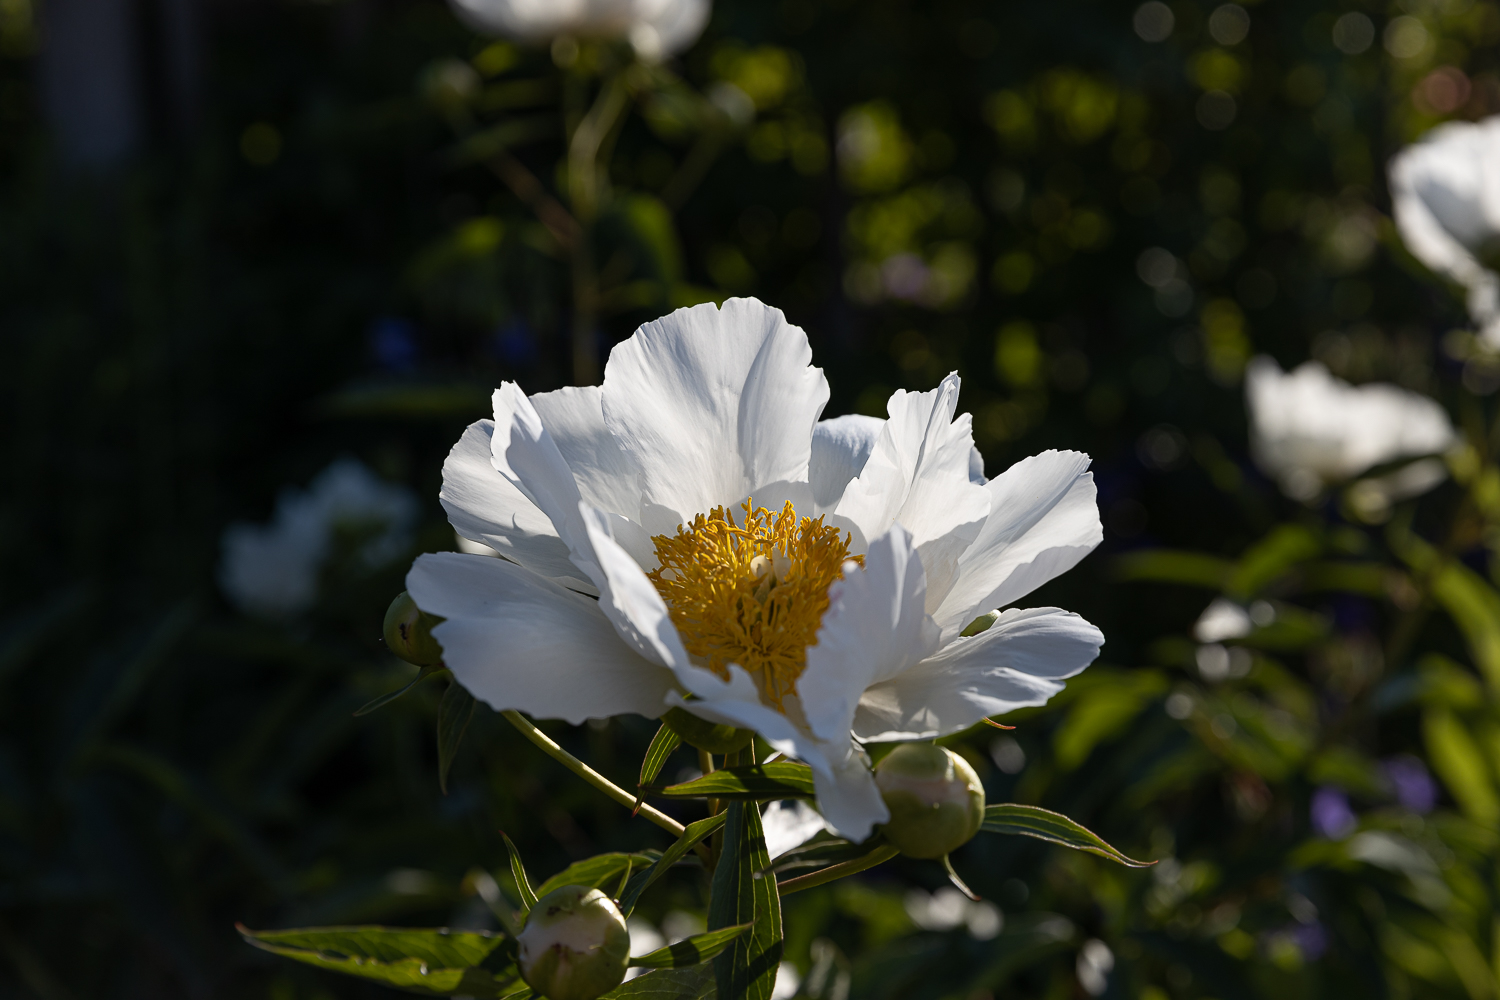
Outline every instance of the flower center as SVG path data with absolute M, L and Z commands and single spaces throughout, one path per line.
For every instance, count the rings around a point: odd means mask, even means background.
M 807 647 L 815 644 L 821 619 L 829 604 L 829 587 L 842 576 L 851 538 L 819 519 L 799 518 L 789 502 L 776 514 L 745 501 L 743 525 L 721 506 L 679 528 L 675 535 L 656 535 L 652 539 L 660 567 L 649 574 L 690 654 L 726 681 L 731 663 L 743 667 L 756 682 L 763 696 L 780 711 L 805 667 Z

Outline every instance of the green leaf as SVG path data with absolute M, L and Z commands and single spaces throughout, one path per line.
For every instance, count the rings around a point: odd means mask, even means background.
M 428 676 L 444 668 L 439 665 L 423 666 L 416 677 L 403 687 L 386 693 L 372 700 L 353 713 L 356 718 L 369 714 L 402 697 Z
M 504 936 L 483 932 L 456 932 L 445 929 L 407 929 L 376 926 L 314 928 L 256 932 L 239 925 L 238 929 L 247 942 L 256 947 L 319 968 L 380 982 L 401 989 L 436 996 L 462 995 L 491 998 L 516 995 L 521 985 Z
M 655 781 L 667 759 L 681 744 L 681 737 L 669 726 L 663 724 L 656 733 L 643 759 L 639 777 L 638 786 L 642 788 L 649 786 Z M 643 792 L 637 799 L 637 806 L 644 797 Z
M 604 995 L 600 1000 L 708 1000 L 714 996 L 714 979 L 711 968 L 705 964 L 682 969 L 654 971 L 631 980 Z
M 696 845 L 725 825 L 726 813 L 720 813 L 688 825 L 678 839 L 655 862 L 650 868 L 632 877 L 620 899 L 621 910 L 628 916 L 633 910 L 643 892 Z
M 783 952 L 783 942 L 780 901 L 775 878 L 766 872 L 770 865 L 759 811 L 754 803 L 735 801 L 727 806 L 723 850 L 714 874 L 708 916 L 709 930 L 722 929 L 753 921 L 752 933 L 736 938 L 730 947 L 715 959 L 714 966 L 718 1000 L 769 1000 Z
M 1157 863 L 1132 860 L 1111 846 L 1095 834 L 1064 815 L 1034 806 L 1007 803 L 988 806 L 981 830 L 996 833 L 1027 836 L 1095 854 L 1131 867 L 1148 867 Z
M 522 906 L 522 920 L 538 900 L 538 895 L 532 888 L 518 850 L 507 834 L 502 831 L 502 837 L 508 852 L 511 870 Z
M 1453 559 L 1442 563 L 1436 550 L 1414 534 L 1393 527 L 1386 535 L 1393 548 L 1418 574 L 1429 574 L 1432 593 L 1462 631 L 1475 663 L 1485 678 L 1492 692 L 1500 692 L 1500 595 L 1474 571 Z
M 629 964 L 633 967 L 664 969 L 682 968 L 701 964 L 719 955 L 735 940 L 754 926 L 750 923 L 698 934 L 640 957 L 631 958 Z
M 1500 802 L 1489 769 L 1477 743 L 1456 715 L 1444 709 L 1432 708 L 1423 714 L 1423 734 L 1432 766 L 1465 813 L 1482 827 L 1493 828 L 1500 819 Z
M 457 682 L 452 682 L 444 693 L 439 706 L 437 729 L 440 787 L 446 795 L 446 780 L 457 750 L 474 713 L 476 702 L 472 695 Z
M 1225 588 L 1231 596 L 1247 600 L 1296 565 L 1314 558 L 1322 552 L 1321 542 L 1312 531 L 1300 525 L 1281 525 L 1274 529 L 1264 538 L 1254 544 L 1242 555 Z
M 1199 553 L 1159 549 L 1131 553 L 1117 558 L 1114 564 L 1116 576 L 1123 580 L 1139 580 L 1197 586 L 1213 590 L 1223 589 L 1234 570 L 1234 564 L 1227 560 Z
M 602 888 L 614 881 L 627 869 L 649 866 L 658 860 L 660 854 L 656 852 L 629 853 L 615 852 L 595 856 L 576 863 L 550 878 L 536 888 L 535 894 L 539 898 L 558 888 L 569 885 L 579 885 L 597 888 Z
M 768 764 L 727 767 L 688 782 L 649 790 L 654 794 L 676 798 L 715 798 L 729 800 L 761 800 L 815 797 L 811 768 L 801 763 L 782 761 Z

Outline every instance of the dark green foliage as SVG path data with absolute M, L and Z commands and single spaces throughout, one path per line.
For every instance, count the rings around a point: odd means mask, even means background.
M 722 768 L 682 784 L 648 789 L 651 794 L 672 798 L 708 798 L 762 800 L 814 796 L 812 772 L 808 765 L 792 762 L 775 762 L 761 765 L 741 765 Z

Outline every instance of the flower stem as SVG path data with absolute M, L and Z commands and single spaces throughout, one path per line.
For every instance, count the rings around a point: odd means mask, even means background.
M 517 711 L 506 710 L 499 713 L 532 742 L 571 771 L 626 808 L 636 810 L 636 797 L 618 786 L 590 767 L 570 754 Z M 681 836 L 685 830 L 684 826 L 665 814 L 645 803 L 639 805 L 639 814 L 675 836 Z
M 778 893 L 783 896 L 795 892 L 820 885 L 866 870 L 894 857 L 899 853 L 897 849 L 888 845 L 882 845 L 861 857 L 778 883 Z

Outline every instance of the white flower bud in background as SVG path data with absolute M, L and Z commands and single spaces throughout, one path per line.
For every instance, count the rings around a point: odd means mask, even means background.
M 1446 413 L 1433 399 L 1387 384 L 1352 385 L 1331 375 L 1321 363 L 1310 361 L 1284 374 L 1274 360 L 1261 355 L 1250 362 L 1246 374 L 1246 389 L 1251 427 L 1251 451 L 1259 467 L 1276 480 L 1286 496 L 1303 501 L 1313 501 L 1331 485 L 1342 483 L 1375 466 L 1398 459 L 1429 456 L 1446 451 L 1455 441 L 1455 431 Z M 1421 488 L 1429 488 L 1437 482 L 1418 476 Z
M 968 761 L 945 749 L 928 743 L 907 743 L 890 752 L 875 769 L 876 784 L 891 815 L 881 828 L 887 840 L 905 855 L 918 858 L 940 858 L 973 838 L 984 821 L 985 799 L 983 787 Z
M 1417 143 L 1401 151 L 1389 163 L 1389 179 L 1396 225 L 1408 250 L 1432 270 L 1466 288 L 1468 311 L 1479 329 L 1481 339 L 1492 348 L 1500 350 L 1500 277 L 1494 267 L 1500 236 L 1500 115 L 1477 123 L 1451 122 L 1438 126 Z
M 419 505 L 410 489 L 383 481 L 355 458 L 338 459 L 315 478 L 306 491 L 288 487 L 281 492 L 272 522 L 262 525 L 235 523 L 223 534 L 219 582 L 227 597 L 242 611 L 267 618 L 290 617 L 306 611 L 316 603 L 320 576 L 340 528 L 354 533 L 360 538 L 354 559 L 366 569 L 375 569 L 406 553 Z
M 527 984 L 550 1000 L 594 1000 L 618 986 L 624 980 L 630 953 L 630 931 L 615 902 L 598 889 L 581 886 L 565 886 L 545 895 L 533 905 L 517 941 L 520 971 Z
M 706 26 L 711 7 L 709 0 L 450 0 L 459 18 L 475 30 L 528 42 L 546 42 L 561 36 L 627 39 L 643 59 L 658 60 L 684 50 L 694 42 Z

